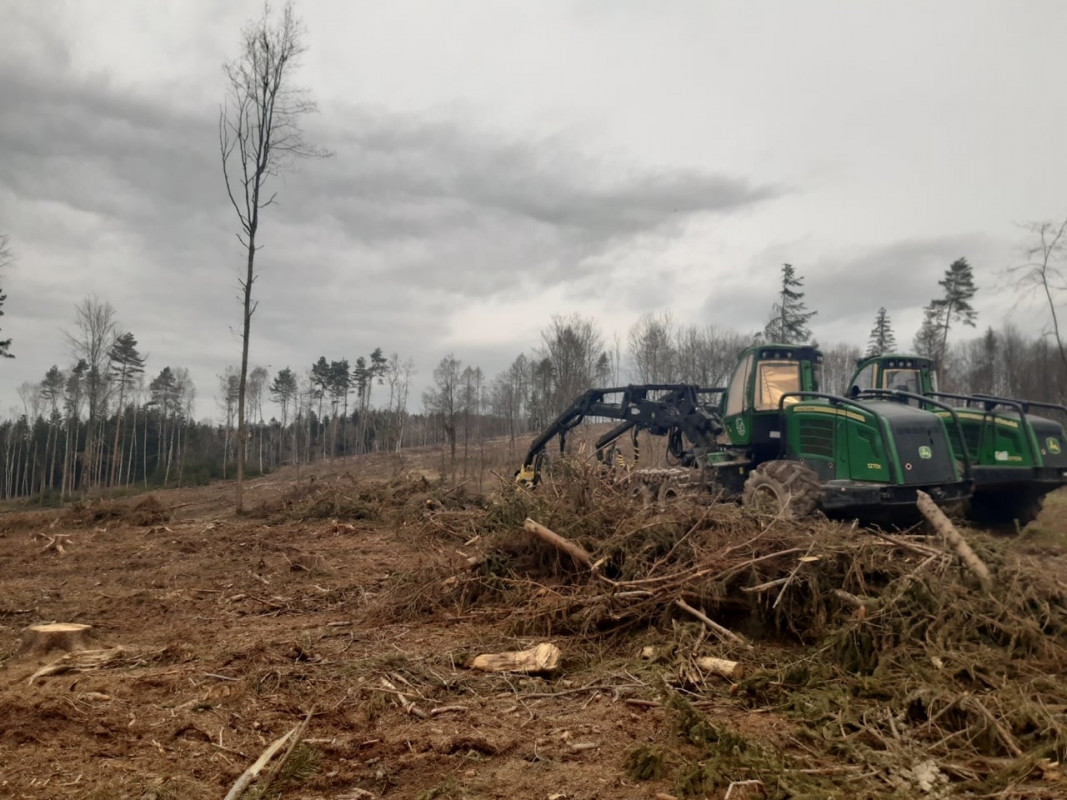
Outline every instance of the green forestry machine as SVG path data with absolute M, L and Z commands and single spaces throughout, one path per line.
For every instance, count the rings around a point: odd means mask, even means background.
M 865 402 L 870 398 L 890 399 L 928 409 L 943 418 L 953 415 L 958 421 L 961 435 L 952 437 L 951 442 L 956 459 L 970 462 L 974 488 L 969 507 L 972 519 L 985 524 L 1026 523 L 1036 518 L 1046 494 L 1067 483 L 1067 443 L 1061 423 L 1030 412 L 1034 409 L 1057 412 L 1067 415 L 1067 407 L 1058 404 L 1021 400 L 985 395 L 965 395 L 938 391 L 936 367 L 931 359 L 913 355 L 886 354 L 860 359 L 847 394 Z M 941 404 L 952 404 L 951 412 Z
M 618 425 L 595 442 L 599 456 L 626 432 L 644 431 L 666 437 L 668 454 L 681 466 L 699 470 L 699 483 L 723 495 L 788 516 L 804 516 L 818 508 L 828 514 L 882 522 L 915 514 L 916 491 L 924 490 L 939 504 L 955 504 L 969 497 L 971 484 L 966 460 L 958 464 L 950 443 L 949 427 L 958 424 L 954 410 L 942 403 L 938 407 L 945 415 L 877 396 L 861 400 L 831 395 L 820 391 L 822 354 L 810 346 L 768 344 L 749 347 L 740 354 L 727 388 L 713 388 L 684 385 L 640 385 L 587 391 L 534 439 L 516 479 L 529 486 L 539 481 L 548 443 L 557 436 L 563 453 L 568 432 L 587 417 L 620 420 Z

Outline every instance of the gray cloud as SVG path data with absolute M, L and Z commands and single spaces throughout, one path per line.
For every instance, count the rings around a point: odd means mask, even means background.
M 873 320 L 879 307 L 886 307 L 890 314 L 926 305 L 942 291 L 938 283 L 951 263 L 961 257 L 966 257 L 975 269 L 982 268 L 982 257 L 991 247 L 986 236 L 958 236 L 905 240 L 867 249 L 853 254 L 827 257 L 800 269 L 810 275 L 805 284 L 810 307 L 819 309 L 819 324 L 849 323 L 857 318 Z
M 434 364 L 456 305 L 474 297 L 517 296 L 567 281 L 579 295 L 595 295 L 618 250 L 676 236 L 693 215 L 731 213 L 775 196 L 778 189 L 695 169 L 650 169 L 592 158 L 562 135 L 544 141 L 504 137 L 472 124 L 424 120 L 365 109 L 341 109 L 309 120 L 308 137 L 334 151 L 334 158 L 309 162 L 274 181 L 279 203 L 264 214 L 256 291 L 260 305 L 253 324 L 252 361 L 301 368 L 319 356 L 350 357 L 378 346 Z M 0 60 L 0 197 L 15 213 L 0 208 L 0 218 L 17 221 L 16 237 L 26 241 L 4 331 L 16 326 L 21 358 L 15 372 L 36 381 L 50 363 L 68 361 L 60 332 L 80 300 L 92 292 L 117 307 L 122 327 L 132 329 L 151 356 L 149 372 L 169 365 L 191 367 L 202 398 L 214 392 L 215 376 L 236 360 L 237 278 L 242 262 L 233 212 L 226 201 L 219 163 L 215 108 L 194 116 L 161 98 L 121 92 L 107 80 L 21 69 Z M 63 51 L 45 35 L 44 49 Z

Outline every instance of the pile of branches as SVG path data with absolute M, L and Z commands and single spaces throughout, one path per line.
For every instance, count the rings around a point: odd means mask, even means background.
M 342 521 L 383 521 L 398 524 L 425 519 L 431 511 L 464 509 L 481 506 L 481 500 L 468 496 L 463 486 L 449 487 L 438 481 L 432 481 L 423 476 L 399 476 L 386 481 L 359 480 L 348 472 L 331 480 L 311 479 L 294 484 L 280 499 L 261 505 L 254 513 L 276 523 L 314 519 L 330 519 Z
M 74 502 L 61 515 L 60 522 L 69 527 L 93 527 L 114 522 L 144 527 L 166 523 L 172 518 L 172 509 L 165 507 L 155 495 L 148 494 L 135 502 L 108 499 L 86 500 Z
M 506 489 L 485 510 L 486 545 L 470 566 L 435 586 L 439 602 L 493 609 L 520 635 L 569 635 L 624 643 L 634 635 L 690 629 L 689 639 L 746 664 L 746 675 L 732 691 L 747 704 L 795 716 L 821 748 L 854 763 L 895 765 L 920 756 L 937 758 L 945 780 L 997 792 L 1035 775 L 1056 781 L 1055 766 L 1067 756 L 1067 586 L 1056 573 L 1056 558 L 1028 556 L 1020 540 L 964 531 L 977 559 L 991 569 L 984 579 L 940 537 L 918 530 L 889 534 L 845 522 L 761 518 L 736 505 L 693 494 L 647 505 L 628 481 L 606 480 L 595 468 L 577 464 L 566 477 L 533 490 Z

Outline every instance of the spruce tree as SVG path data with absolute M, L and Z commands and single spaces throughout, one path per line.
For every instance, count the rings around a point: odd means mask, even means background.
M 870 334 L 866 357 L 879 356 L 896 349 L 895 337 L 885 307 L 880 307 L 877 313 L 874 325 Z
M 813 337 L 807 323 L 816 315 L 816 311 L 807 311 L 803 300 L 804 294 L 800 289 L 803 283 L 803 278 L 796 275 L 795 269 L 791 264 L 787 263 L 782 265 L 780 299 L 773 306 L 773 315 L 764 329 L 763 336 L 765 341 L 786 344 L 800 344 L 808 341 Z
M 935 320 L 937 313 L 928 305 L 924 310 L 924 317 L 923 322 L 913 341 L 914 350 L 919 355 L 938 361 L 939 357 L 938 347 L 941 339 L 939 330 Z

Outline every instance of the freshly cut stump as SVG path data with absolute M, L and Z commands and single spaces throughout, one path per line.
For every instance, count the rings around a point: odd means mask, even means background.
M 56 650 L 68 652 L 91 649 L 93 645 L 90 640 L 92 625 L 76 623 L 49 623 L 29 626 L 23 630 L 21 653 L 43 654 Z

